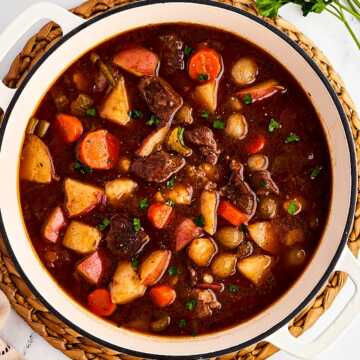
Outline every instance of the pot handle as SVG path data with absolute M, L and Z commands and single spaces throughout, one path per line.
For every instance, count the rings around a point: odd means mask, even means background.
M 322 334 L 312 341 L 307 342 L 301 340 L 301 337 L 297 338 L 290 334 L 287 325 L 283 327 L 273 334 L 268 337 L 267 340 L 279 348 L 299 358 L 304 359 L 313 360 L 315 356 L 330 346 L 347 327 L 360 312 L 360 263 L 346 246 L 335 269 L 336 270 L 346 272 L 354 282 L 355 288 L 355 293 L 341 312 Z
M 47 2 L 40 2 L 29 7 L 12 21 L 0 35 L 0 63 L 2 62 L 8 53 L 20 38 L 34 25 L 40 20 L 45 19 L 53 20 L 55 22 L 61 27 L 64 35 L 84 22 L 85 20 L 73 14 L 67 10 L 55 4 Z M 5 112 L 16 90 L 8 88 L 1 80 L 0 83 L 0 106 L 4 112 Z

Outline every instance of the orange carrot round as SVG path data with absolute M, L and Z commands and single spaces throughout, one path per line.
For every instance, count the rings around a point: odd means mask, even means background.
M 242 212 L 232 205 L 229 201 L 225 200 L 221 200 L 221 201 L 218 208 L 218 214 L 223 218 L 232 224 L 232 225 L 237 226 L 244 223 L 245 224 L 247 223 L 249 219 L 248 215 Z
M 151 222 L 156 228 L 161 229 L 165 227 L 170 222 L 172 213 L 173 213 L 173 208 L 170 206 L 166 204 L 162 203 L 153 203 L 149 208 L 147 214 L 148 218 Z
M 54 126 L 56 130 L 62 138 L 64 142 L 68 143 L 72 143 L 78 140 L 81 136 L 83 132 L 83 127 L 81 121 L 77 117 L 65 114 L 58 114 L 55 120 Z
M 87 301 L 89 310 L 96 314 L 100 316 L 106 317 L 112 315 L 116 309 L 116 304 L 112 303 L 111 298 L 110 292 L 106 289 L 96 289 L 88 295 L 88 297 Z
M 254 154 L 259 152 L 264 148 L 266 141 L 265 136 L 261 134 L 258 134 L 253 138 L 251 142 L 247 147 L 248 153 L 250 154 Z
M 192 79 L 202 81 L 212 80 L 216 79 L 219 75 L 222 68 L 220 55 L 214 50 L 209 48 L 202 48 L 194 53 L 190 59 L 188 69 L 189 75 Z
M 176 297 L 176 291 L 171 287 L 167 285 L 158 285 L 150 289 L 149 293 L 152 300 L 154 304 L 160 307 L 165 307 L 172 304 L 175 301 Z
M 119 142 L 117 138 L 106 130 L 101 129 L 89 133 L 83 138 L 78 147 L 78 157 L 81 162 L 85 164 L 94 169 L 104 170 L 111 169 L 116 166 L 118 160 L 119 154 Z

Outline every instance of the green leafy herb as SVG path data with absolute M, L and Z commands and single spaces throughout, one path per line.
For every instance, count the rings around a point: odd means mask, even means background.
M 135 217 L 136 218 L 133 218 L 132 222 L 134 231 L 137 232 L 141 229 L 141 223 L 140 219 Z
M 185 319 L 180 319 L 178 325 L 180 328 L 183 328 L 187 326 L 187 320 Z
M 78 161 L 77 160 L 74 164 L 74 170 L 75 170 L 80 173 L 84 175 L 92 173 L 93 169 L 86 165 Z
M 96 108 L 90 108 L 86 110 L 86 115 L 88 116 L 95 117 L 97 115 L 97 111 Z
M 312 169 L 310 175 L 310 179 L 313 180 L 318 176 L 322 169 L 322 166 L 316 166 L 316 167 Z
M 185 305 L 186 309 L 189 311 L 193 311 L 195 308 L 197 304 L 197 300 L 195 299 L 191 299 L 187 301 Z
M 150 118 L 146 123 L 146 124 L 150 126 L 157 125 L 160 123 L 160 119 L 153 114 L 152 114 Z
M 293 201 L 290 201 L 288 206 L 287 208 L 287 212 L 291 215 L 296 215 L 296 214 L 299 209 L 298 205 L 296 201 L 292 200 Z
M 132 266 L 135 270 L 138 269 L 139 265 L 139 259 L 137 258 L 132 258 L 131 260 L 131 264 Z
M 300 137 L 294 133 L 290 133 L 288 137 L 285 140 L 285 142 L 286 144 L 298 142 L 300 141 Z
M 192 338 L 193 337 L 196 337 L 197 335 L 197 333 L 194 329 L 191 333 Z
M 237 285 L 233 284 L 229 284 L 228 289 L 229 292 L 232 293 L 237 293 L 239 291 L 240 287 Z
M 271 118 L 271 119 L 268 126 L 268 131 L 272 133 L 273 132 L 276 130 L 281 128 L 281 124 L 273 118 Z
M 171 276 L 176 276 L 178 274 L 178 270 L 176 266 L 170 266 L 168 270 L 168 274 Z
M 209 117 L 209 112 L 205 110 L 201 112 L 200 116 L 205 119 L 208 119 Z
M 170 199 L 166 199 L 165 204 L 171 207 L 174 207 L 175 206 L 175 202 L 174 201 Z
M 209 78 L 207 74 L 204 74 L 202 73 L 198 75 L 198 80 L 201 81 L 207 81 Z
M 225 127 L 225 126 L 224 122 L 220 119 L 215 119 L 217 120 L 214 120 L 213 124 L 213 128 L 216 129 L 224 129 Z
M 166 181 L 166 187 L 169 188 L 173 188 L 176 180 L 176 178 L 174 175 L 173 177 Z
M 144 198 L 140 200 L 139 203 L 139 208 L 143 210 L 148 208 L 149 206 L 149 200 L 146 198 Z
M 194 49 L 189 46 L 185 45 L 184 50 L 184 54 L 185 56 L 189 56 L 193 51 Z
M 242 100 L 245 105 L 249 105 L 252 104 L 253 100 L 251 94 L 245 94 L 242 99 Z
M 101 221 L 102 222 L 97 225 L 99 226 L 97 226 L 100 231 L 104 231 L 111 223 L 111 220 L 107 218 L 105 218 Z
M 194 220 L 194 223 L 199 227 L 203 227 L 204 225 L 204 217 L 202 215 L 198 215 Z
M 261 179 L 259 183 L 259 185 L 261 188 L 265 188 L 267 185 L 267 181 L 263 179 Z
M 273 18 L 277 16 L 280 8 L 289 3 L 293 3 L 301 7 L 303 16 L 306 16 L 310 13 L 321 13 L 325 11 L 336 17 L 339 21 L 343 23 L 360 51 L 360 40 L 348 20 L 348 16 L 351 16 L 360 21 L 360 4 L 359 0 L 348 0 L 345 2 L 341 2 L 338 0 L 256 0 L 256 6 L 262 16 Z
M 143 117 L 143 115 L 142 111 L 137 109 L 134 109 L 129 112 L 130 117 L 134 119 L 138 119 Z

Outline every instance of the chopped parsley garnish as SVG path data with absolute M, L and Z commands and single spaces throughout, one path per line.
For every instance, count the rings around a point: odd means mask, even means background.
M 139 208 L 143 210 L 148 208 L 149 206 L 149 200 L 146 198 L 144 198 L 140 200 L 139 203 Z
M 224 122 L 220 119 L 215 119 L 217 120 L 214 120 L 213 124 L 213 128 L 216 129 L 224 129 L 225 127 L 225 126 Z
M 197 300 L 195 299 L 191 299 L 187 301 L 185 305 L 186 309 L 189 311 L 193 311 L 195 308 L 197 304 Z
M 238 285 L 233 284 L 229 284 L 228 289 L 229 292 L 232 293 L 237 293 L 239 290 L 240 289 Z
M 310 179 L 313 180 L 318 176 L 322 169 L 322 166 L 316 166 L 316 167 L 312 169 L 310 175 Z
M 273 118 L 271 118 L 271 119 L 268 126 L 268 131 L 271 133 L 275 131 L 276 130 L 281 128 L 281 124 Z
M 265 188 L 267 185 L 267 181 L 263 179 L 261 181 L 260 179 L 259 185 L 261 188 Z
M 143 115 L 142 111 L 137 109 L 134 109 L 129 112 L 130 117 L 134 119 L 138 119 L 143 117 Z
M 203 227 L 204 225 L 204 217 L 202 215 L 198 215 L 194 220 L 194 223 L 199 227 Z
M 131 263 L 132 266 L 135 270 L 138 269 L 139 265 L 139 259 L 137 258 L 132 258 Z
M 133 218 L 132 223 L 134 231 L 137 232 L 141 229 L 141 222 L 139 218 Z
M 287 208 L 287 212 L 291 215 L 296 215 L 296 213 L 297 213 L 299 209 L 298 205 L 296 201 L 292 200 L 293 201 L 290 201 L 288 206 Z
M 74 164 L 74 170 L 75 170 L 80 173 L 84 175 L 92 173 L 93 169 L 86 165 L 78 161 L 77 160 Z
M 288 137 L 285 140 L 285 142 L 286 144 L 291 143 L 298 142 L 300 141 L 300 137 L 294 133 L 290 133 Z
M 96 108 L 90 108 L 86 110 L 86 115 L 88 116 L 95 117 L 97 115 L 97 111 Z
M 151 115 L 150 119 L 145 123 L 150 126 L 157 125 L 160 123 L 160 119 L 154 115 Z
M 202 73 L 198 75 L 198 80 L 201 81 L 207 81 L 209 78 L 210 77 L 206 74 Z
M 194 49 L 189 46 L 185 45 L 184 50 L 184 54 L 185 56 L 189 56 L 193 51 L 193 50 Z
M 183 328 L 187 326 L 187 320 L 185 319 L 180 319 L 178 325 L 180 328 Z
M 100 231 L 104 231 L 111 223 L 111 220 L 107 218 L 105 218 L 101 221 L 102 222 L 97 225 L 99 226 L 97 226 Z
M 208 119 L 209 115 L 209 112 L 205 110 L 201 112 L 200 116 L 205 119 Z
M 166 181 L 166 187 L 169 188 L 173 188 L 176 180 L 176 178 L 174 175 L 173 177 Z
M 196 337 L 197 335 L 197 333 L 194 329 L 191 333 L 192 338 L 193 337 Z
M 245 94 L 242 99 L 242 100 L 244 104 L 248 105 L 252 104 L 253 100 L 251 94 Z
M 176 266 L 170 266 L 168 270 L 168 274 L 171 276 L 176 276 L 178 274 L 178 270 Z
M 175 202 L 174 201 L 170 199 L 166 199 L 165 204 L 171 207 L 174 207 L 175 206 Z

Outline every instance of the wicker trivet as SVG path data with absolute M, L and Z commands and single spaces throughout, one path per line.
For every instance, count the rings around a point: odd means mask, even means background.
M 120 354 L 112 350 L 99 345 L 74 331 L 49 312 L 46 307 L 39 302 L 27 287 L 25 283 L 17 272 L 9 257 L 2 241 L 0 241 L 0 287 L 7 295 L 13 307 L 35 331 L 52 345 L 71 358 L 80 360 L 93 359 L 138 359 L 131 356 Z M 265 19 L 270 23 L 285 33 L 306 51 L 317 64 L 323 72 L 336 92 L 340 100 L 351 125 L 352 131 L 356 146 L 357 158 L 360 159 L 359 147 L 360 143 L 360 120 L 357 114 L 352 101 L 342 81 L 319 49 L 305 36 L 292 25 L 280 17 L 273 20 Z M 27 74 L 29 70 L 46 51 L 50 47 L 61 37 L 61 30 L 57 24 L 52 22 L 45 25 L 37 34 L 30 38 L 21 52 L 14 60 L 9 71 L 4 80 L 7 85 L 14 88 L 18 86 Z M 295 318 L 290 328 L 292 335 L 298 336 L 311 327 L 330 306 L 346 281 L 347 275 L 341 272 L 334 273 L 328 283 L 314 301 Z M 223 356 L 219 360 L 237 359 L 242 360 L 265 360 L 279 349 L 264 341 L 235 353 Z M 120 6 L 135 1 L 133 0 L 89 0 L 71 11 L 84 18 L 89 18 L 95 15 L 106 11 L 116 6 Z M 353 253 L 357 254 L 360 247 L 360 201 L 357 202 L 354 225 L 349 240 L 348 245 Z M 253 0 L 238 0 L 234 1 L 224 0 L 223 2 L 230 4 L 258 16 Z

